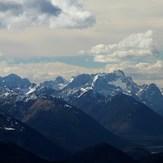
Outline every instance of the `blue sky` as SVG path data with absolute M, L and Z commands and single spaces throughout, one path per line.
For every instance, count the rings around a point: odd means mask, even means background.
M 58 57 L 60 56 L 56 57 L 31 57 L 27 58 L 21 57 L 13 57 L 12 59 L 12 63 L 16 64 L 20 64 L 22 63 L 26 64 L 31 63 L 42 63 L 55 62 L 59 62 L 72 65 L 77 66 L 79 66 L 89 68 L 104 68 L 106 64 L 105 63 L 95 62 L 94 61 L 94 57 L 90 55 L 79 55 L 75 56 L 66 56 Z
M 87 0 L 13 0 L 0 0 L 0 77 L 12 73 L 16 73 L 21 76 L 30 78 L 32 81 L 37 82 L 44 80 L 45 74 L 47 80 L 52 79 L 59 74 L 70 77 L 72 75 L 80 73 L 94 73 L 103 71 L 108 72 L 120 69 L 124 71 L 127 75 L 131 75 L 136 82 L 143 83 L 148 83 L 155 82 L 163 88 L 163 47 L 163 12 L 162 8 L 163 4 L 163 0 L 142 0 L 132 1 L 126 0 L 122 1 L 116 0 L 95 0 L 93 1 Z

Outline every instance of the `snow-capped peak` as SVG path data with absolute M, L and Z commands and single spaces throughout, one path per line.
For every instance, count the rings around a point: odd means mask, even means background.
M 113 72 L 117 77 L 125 77 L 125 76 L 124 72 L 120 70 L 117 70 Z
M 125 88 L 126 90 L 126 83 L 119 79 L 118 79 L 115 81 L 108 82 L 108 84 L 113 85 L 117 87 L 119 87 L 124 90 Z

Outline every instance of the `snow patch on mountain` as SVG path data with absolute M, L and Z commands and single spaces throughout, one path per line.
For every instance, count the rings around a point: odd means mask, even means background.
M 26 96 L 22 94 L 18 94 L 16 98 L 16 102 L 20 101 L 24 101 L 23 100 L 25 97 Z
M 4 95 L 6 97 L 10 95 L 10 93 L 9 92 L 5 92 Z
M 120 70 L 117 70 L 113 72 L 117 77 L 125 77 L 125 76 L 124 72 Z
M 163 88 L 160 89 L 160 90 L 163 96 Z
M 94 79 L 93 77 L 92 88 L 99 77 L 98 73 L 97 75 L 95 75 Z
M 71 110 L 72 106 L 71 105 L 65 104 L 64 107 L 66 108 L 70 108 Z
M 91 87 L 87 87 L 85 88 L 80 88 L 81 93 L 80 94 L 77 98 L 79 98 L 88 91 L 94 89 Z
M 123 83 L 121 79 L 117 79 L 116 81 L 115 81 L 110 82 L 109 80 L 108 84 L 113 85 L 117 87 L 119 87 L 124 90 L 126 89 L 126 83 L 124 81 Z
M 39 97 L 35 95 L 37 94 L 31 93 L 33 94 L 29 94 L 27 97 L 26 95 L 25 102 L 27 102 L 31 100 L 35 100 Z
M 73 82 L 74 78 L 73 76 L 70 80 L 70 83 Z
M 4 127 L 4 130 L 10 131 L 14 131 L 16 129 L 14 128 L 8 127 Z
M 36 91 L 36 87 L 31 88 L 30 86 L 28 93 L 27 91 L 26 95 L 28 95 Z

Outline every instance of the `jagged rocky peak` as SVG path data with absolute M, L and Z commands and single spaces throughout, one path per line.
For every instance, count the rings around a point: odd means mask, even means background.
M 69 84 L 65 87 L 63 92 L 61 94 L 65 101 L 67 97 L 67 96 L 71 98 L 71 100 L 77 97 L 80 97 L 82 94 L 87 92 L 87 91 L 92 89 L 98 93 L 105 96 L 113 96 L 120 92 L 123 92 L 130 95 L 132 94 L 136 94 L 139 90 L 139 86 L 133 81 L 131 77 L 129 77 L 125 76 L 124 72 L 120 70 L 118 70 L 111 73 L 107 73 L 87 74 L 83 74 L 73 77 Z
M 19 76 L 15 74 L 11 74 L 9 75 L 4 77 L 0 77 L 0 86 L 11 87 L 9 88 L 16 87 L 27 87 L 31 85 L 31 83 L 28 79 L 24 78 L 24 79 Z
M 12 79 L 10 78 L 15 79 L 22 79 L 16 74 L 12 73 L 2 78 L 6 78 L 7 79 L 8 78 Z
M 111 81 L 116 80 L 119 78 L 126 78 L 132 80 L 131 78 L 127 78 L 124 73 L 124 72 L 120 70 L 116 70 L 118 71 L 115 71 L 111 73 L 104 73 L 90 74 L 92 75 L 88 74 L 81 74 L 73 78 L 73 80 L 71 80 L 70 85 L 73 86 L 77 87 L 83 85 L 89 85 L 89 84 L 91 85 L 96 84 L 94 83 L 101 81 L 102 79 L 104 83 L 104 79 L 107 82 Z
M 156 84 L 153 83 L 149 85 L 148 89 L 154 91 L 160 92 L 160 90 Z
M 149 96 L 153 95 L 162 96 L 161 90 L 160 90 L 156 84 L 152 83 L 153 84 L 145 85 L 142 87 L 140 95 L 142 96 L 146 94 L 147 95 L 151 95 Z
M 16 74 L 12 73 L 12 74 L 7 75 L 9 76 L 1 77 L 1 78 L 7 81 L 8 80 L 23 80 L 30 81 L 28 79 L 24 78 L 22 78 Z
M 132 79 L 130 76 L 126 76 L 124 72 L 121 70 L 116 70 L 112 72 L 105 75 L 106 77 L 107 75 L 107 80 L 111 82 L 112 81 L 118 80 L 122 82 L 127 84 L 127 85 L 131 84 L 136 85 L 136 84 Z
M 84 85 L 90 82 L 92 78 L 91 79 L 91 75 L 87 74 L 82 74 L 80 75 L 79 75 L 73 78 L 73 81 L 72 79 L 69 85 L 67 85 L 71 88 L 74 87 L 78 87 L 82 85 Z
M 119 77 L 125 77 L 125 75 L 123 71 L 121 70 L 117 70 L 113 71 L 114 74 Z
M 67 85 L 69 82 L 67 80 L 60 76 L 59 75 L 56 79 L 48 81 L 46 81 L 42 83 L 41 82 L 41 86 L 42 86 L 53 89 L 54 90 L 60 90 L 64 88 L 66 85 L 67 87 Z
M 59 77 L 56 77 L 55 81 L 59 83 L 63 83 L 62 84 L 69 82 L 61 76 L 57 76 Z

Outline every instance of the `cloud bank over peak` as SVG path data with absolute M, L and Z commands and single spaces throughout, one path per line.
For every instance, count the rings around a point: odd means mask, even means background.
M 133 64 L 133 63 L 128 61 L 117 64 L 107 64 L 107 66 L 105 68 L 106 72 L 111 72 L 120 69 L 124 71 L 127 75 L 132 76 L 135 81 L 141 84 L 147 83 L 147 84 L 151 83 L 155 83 L 159 85 L 161 87 L 163 87 L 163 71 L 162 73 L 163 67 L 163 60 L 157 60 L 152 63 L 146 62 L 142 62 Z
M 100 44 L 93 47 L 91 49 L 89 52 L 94 56 L 94 60 L 97 62 L 118 62 L 122 61 L 133 60 L 141 58 L 148 59 L 154 57 L 158 54 L 158 52 L 154 44 L 153 43 L 153 32 L 152 30 L 148 30 L 148 31 L 144 33 L 132 34 L 129 36 L 123 39 L 123 40 L 116 44 L 112 44 L 108 45 Z
M 47 26 L 51 28 L 86 28 L 93 25 L 95 22 L 95 18 L 90 12 L 85 10 L 78 0 L 25 0 L 0 0 L 0 29 L 4 28 L 17 30 L 19 29 L 26 28 L 30 26 Z
M 163 58 L 161 52 L 160 55 L 154 43 L 153 36 L 153 32 L 152 30 L 148 30 L 147 32 L 142 33 L 132 34 L 116 44 L 112 44 L 108 45 L 100 44 L 93 47 L 89 50 L 87 51 L 81 51 L 81 53 L 86 53 L 92 55 L 94 58 L 94 62 L 99 62 L 104 63 L 106 72 L 111 72 L 118 69 L 122 70 L 127 74 L 134 77 L 135 80 L 139 80 L 142 83 L 156 82 L 160 85 L 162 85 L 163 75 Z
M 84 73 L 95 73 L 99 70 L 94 69 L 90 69 L 76 66 L 74 66 L 58 62 L 51 62 L 43 63 L 45 62 L 36 63 L 18 64 L 13 64 L 8 61 L 2 60 L 4 61 L 0 61 L 0 76 L 4 76 L 8 75 L 12 73 L 15 73 L 21 76 L 21 77 L 30 79 L 31 82 L 35 82 L 38 83 L 42 82 L 46 80 L 54 80 L 54 78 L 58 76 L 62 76 L 67 79 L 70 79 L 72 76 Z

